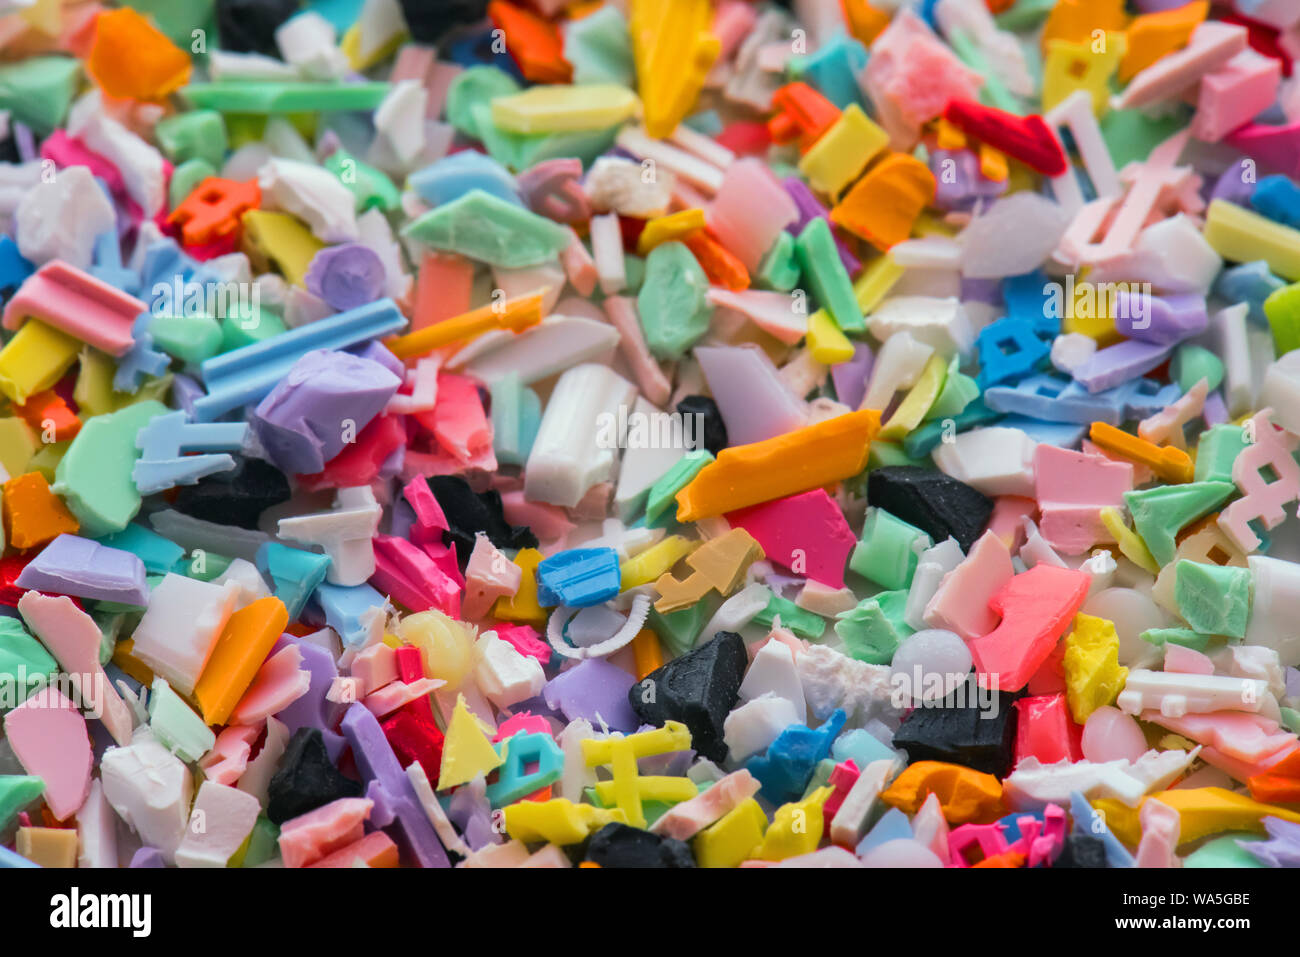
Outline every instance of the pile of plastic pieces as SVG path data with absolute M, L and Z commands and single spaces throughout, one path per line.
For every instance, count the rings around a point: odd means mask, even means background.
M 1297 866 L 1300 845 L 1300 190 L 1300 2 L 1286 0 L 973 0 L 491 0 L 136 0 L 0 0 L 0 372 L 4 550 L 0 568 L 0 866 L 161 867 L 1046 867 Z

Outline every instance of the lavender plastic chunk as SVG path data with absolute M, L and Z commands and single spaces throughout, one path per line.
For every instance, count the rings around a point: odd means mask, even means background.
M 367 246 L 357 243 L 346 243 L 321 249 L 312 260 L 305 277 L 305 283 L 307 290 L 338 311 L 345 311 L 365 305 L 382 297 L 386 279 L 386 273 L 382 262 L 377 254 Z
M 1114 345 L 1098 350 L 1090 359 L 1074 370 L 1073 377 L 1091 393 L 1097 393 L 1114 387 L 1146 373 L 1161 364 L 1172 353 L 1172 347 L 1134 340 L 1126 340 Z
M 139 606 L 148 605 L 149 593 L 144 563 L 136 555 L 71 534 L 61 534 L 52 541 L 22 570 L 15 583 L 20 588 Z
M 556 676 L 543 688 L 543 696 L 548 706 L 563 713 L 569 722 L 583 717 L 598 727 L 602 719 L 611 730 L 632 732 L 639 726 L 640 720 L 632 710 L 626 697 L 634 682 L 633 676 L 621 668 L 600 659 L 587 659 L 571 669 Z

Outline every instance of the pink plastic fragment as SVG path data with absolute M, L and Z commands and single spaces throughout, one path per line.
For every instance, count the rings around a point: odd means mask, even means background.
M 198 763 L 206 778 L 222 785 L 233 786 L 245 772 L 253 745 L 263 730 L 260 725 L 231 725 L 222 730 L 217 736 L 211 751 L 201 757 Z
M 296 644 L 288 644 L 265 661 L 248 689 L 240 700 L 231 717 L 231 721 L 238 724 L 256 724 L 281 711 L 308 692 L 311 681 L 311 671 L 300 667 L 303 661 L 302 654 Z
M 938 589 L 927 605 L 924 614 L 925 622 L 933 627 L 951 630 L 968 641 L 989 633 L 998 625 L 999 617 L 990 607 L 990 601 L 1015 574 L 1006 544 L 990 529 L 976 541 L 966 559 L 942 579 Z
M 340 798 L 281 824 L 278 841 L 285 868 L 303 867 L 321 860 L 333 852 L 362 838 L 364 822 L 369 818 L 374 802 L 364 798 Z
M 1042 514 L 1038 526 L 1045 540 L 1055 549 L 1066 555 L 1084 555 L 1094 544 L 1114 542 L 1100 520 L 1101 508 L 1124 505 L 1123 494 L 1133 489 L 1133 469 L 1130 465 L 1041 443 L 1036 447 L 1034 466 L 1037 499 Z
M 65 820 L 81 807 L 89 793 L 93 757 L 85 720 L 72 702 L 55 687 L 49 686 L 36 691 L 6 715 L 3 723 L 5 739 L 27 773 L 41 778 L 45 782 L 44 801 L 56 819 Z
M 726 517 L 731 526 L 743 528 L 762 546 L 767 558 L 785 568 L 836 589 L 845 587 L 844 569 L 849 556 L 857 541 L 843 513 L 823 488 L 728 513 Z

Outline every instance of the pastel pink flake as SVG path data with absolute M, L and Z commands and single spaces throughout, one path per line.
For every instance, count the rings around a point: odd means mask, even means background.
M 1250 419 L 1248 425 L 1254 434 L 1254 440 L 1243 449 L 1232 463 L 1232 478 L 1243 496 L 1221 510 L 1217 522 L 1219 527 L 1236 546 L 1248 555 L 1261 545 L 1260 539 L 1249 525 L 1253 521 L 1261 521 L 1266 529 L 1273 529 L 1285 519 L 1287 506 L 1300 497 L 1300 467 L 1292 456 L 1300 442 L 1296 437 L 1271 423 L 1271 409 L 1264 409 Z M 1265 470 L 1271 470 L 1272 478 L 1266 477 Z
M 992 532 L 1002 541 L 1009 551 L 1018 550 L 1025 540 L 1024 518 L 1034 518 L 1038 510 L 1036 499 L 1020 496 L 1003 495 L 995 498 L 993 512 L 990 518 L 987 530 Z
M 1014 575 L 1010 552 L 1005 543 L 990 529 L 973 545 L 965 560 L 944 576 L 924 612 L 924 620 L 933 627 L 949 629 L 969 641 L 987 634 L 997 628 L 1000 618 L 990 607 L 990 600 Z
M 1183 429 L 1186 424 L 1201 416 L 1208 396 L 1208 381 L 1202 377 L 1178 400 L 1139 423 L 1138 433 L 1140 438 L 1157 445 L 1168 444 L 1180 449 L 1186 449 L 1186 440 Z
M 658 363 L 649 351 L 633 299 L 621 296 L 609 296 L 603 301 L 604 315 L 620 334 L 620 350 L 627 361 L 642 393 L 648 401 L 657 406 L 662 406 L 668 402 L 672 391 L 671 384 Z
M 475 538 L 475 546 L 465 571 L 465 592 L 461 605 L 461 618 L 471 621 L 479 620 L 487 615 L 498 598 L 516 595 L 522 580 L 522 569 L 493 546 L 486 534 L 480 533 Z
M 1170 718 L 1155 710 L 1146 710 L 1140 716 L 1143 721 L 1157 724 L 1174 732 L 1240 761 L 1253 763 L 1268 757 L 1285 748 L 1295 747 L 1297 735 L 1282 730 L 1277 722 L 1258 714 L 1223 711 L 1201 714 L 1190 713 L 1177 718 Z
M 506 521 L 514 525 L 524 525 L 530 527 L 542 542 L 562 540 L 576 527 L 563 508 L 545 503 L 526 501 L 523 490 L 502 490 L 503 513 Z
M 585 245 L 574 231 L 570 229 L 571 238 L 569 244 L 561 251 L 560 260 L 567 279 L 577 292 L 583 296 L 590 296 L 594 290 L 598 279 L 595 263 Z
M 397 847 L 391 838 L 382 831 L 374 831 L 357 840 L 306 866 L 313 868 L 350 868 L 361 862 L 373 866 L 395 866 L 399 855 Z M 380 861 L 391 862 L 380 865 Z
M 281 824 L 278 841 L 285 868 L 304 867 L 321 860 L 330 854 L 363 838 L 363 824 L 369 818 L 374 802 L 363 798 L 340 798 Z
M 727 167 L 720 188 L 706 211 L 708 227 L 716 239 L 739 259 L 751 274 L 758 272 L 767 253 L 787 226 L 798 221 L 798 211 L 791 197 L 764 162 L 753 158 L 743 158 L 733 162 Z
M 300 667 L 303 659 L 300 651 L 295 644 L 287 644 L 281 651 L 272 656 L 264 663 L 232 714 L 231 720 L 238 724 L 256 724 L 283 710 L 309 691 L 311 671 Z
M 1133 488 L 1133 470 L 1131 465 L 1065 449 L 1041 442 L 1036 448 L 1034 467 L 1036 491 L 1041 517 L 1038 527 L 1045 540 L 1055 549 L 1067 555 L 1084 555 L 1094 544 L 1113 542 L 1113 538 L 1106 530 L 1100 519 L 1101 508 L 1123 505 L 1123 494 Z
M 727 775 L 697 796 L 675 805 L 662 815 L 650 829 L 652 833 L 682 841 L 688 840 L 758 792 L 760 784 L 748 770 L 741 769 Z
M 220 732 L 211 750 L 199 759 L 198 763 L 206 778 L 222 785 L 233 786 L 246 769 L 252 746 L 262 732 L 260 725 L 231 725 Z
M 4 720 L 4 735 L 15 755 L 27 773 L 41 778 L 45 783 L 44 800 L 57 820 L 65 820 L 80 808 L 89 793 L 93 757 L 85 720 L 72 702 L 53 686 L 40 689 L 7 714 Z
M 1171 673 L 1210 675 L 1214 674 L 1214 666 L 1212 661 L 1204 654 L 1194 649 L 1172 643 L 1166 643 L 1164 650 L 1164 672 Z
M 754 290 L 736 292 L 712 286 L 708 293 L 710 302 L 714 305 L 741 313 L 761 329 L 787 345 L 794 345 L 807 334 L 808 322 L 807 315 L 795 311 L 792 298 L 788 293 Z
M 354 656 L 350 670 L 351 676 L 359 682 L 362 696 L 372 693 L 398 677 L 398 669 L 395 649 L 383 642 L 379 642 L 363 649 Z
M 466 465 L 492 448 L 492 429 L 486 415 L 476 381 L 467 377 L 448 373 L 439 373 L 437 381 L 438 399 L 433 412 L 415 413 L 414 418 L 433 434 L 442 450 Z
M 1218 69 L 1247 47 L 1247 31 L 1244 27 L 1218 22 L 1204 22 L 1196 27 L 1186 47 L 1163 57 L 1136 75 L 1120 96 L 1117 105 L 1121 110 L 1145 106 L 1165 100 L 1172 100 L 1193 86 L 1206 75 Z
M 362 700 L 362 704 L 378 718 L 382 719 L 407 704 L 426 697 L 447 683 L 441 679 L 420 678 L 412 682 L 395 681 L 368 695 Z
M 524 869 L 539 868 L 555 869 L 572 868 L 572 862 L 559 846 L 552 844 L 547 844 L 531 855 L 519 867 Z
M 1259 114 L 1274 104 L 1281 79 L 1281 64 L 1279 60 L 1262 55 L 1248 47 L 1238 53 L 1216 70 L 1203 78 L 1198 88 L 1197 111 L 1191 123 L 1192 136 L 1208 142 L 1217 142 L 1229 133 L 1248 123 Z
M 731 526 L 745 529 L 762 547 L 768 560 L 833 588 L 845 588 L 844 569 L 849 555 L 857 542 L 842 512 L 823 488 L 807 492 L 728 513 L 726 517 Z
M 552 731 L 550 723 L 544 716 L 534 715 L 526 711 L 515 715 L 502 722 L 493 738 L 494 742 L 506 740 L 519 733 L 531 734 L 536 733 L 551 735 Z

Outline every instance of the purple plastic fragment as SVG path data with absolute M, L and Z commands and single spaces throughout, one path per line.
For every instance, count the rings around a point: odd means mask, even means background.
M 858 409 L 866 393 L 866 385 L 874 364 L 874 353 L 866 343 L 859 341 L 854 343 L 854 357 L 846 362 L 832 366 L 831 371 L 832 380 L 839 401 L 851 409 Z
M 385 407 L 402 381 L 379 362 L 338 351 L 316 350 L 304 354 L 250 415 L 250 425 L 272 461 L 286 473 L 313 474 L 319 472 Z
M 385 269 L 378 255 L 369 247 L 359 243 L 345 243 L 340 245 L 324 247 L 312 259 L 305 277 L 305 284 L 308 291 L 339 311 L 347 311 L 370 303 L 382 297 L 386 279 Z
M 402 361 L 395 356 L 387 347 L 377 340 L 370 340 L 361 345 L 353 347 L 347 350 L 350 354 L 378 363 L 386 368 L 401 380 L 405 379 L 406 369 Z
M 271 654 L 276 654 L 289 644 L 296 644 L 302 656 L 302 665 L 311 673 L 308 691 L 274 716 L 285 724 L 289 737 L 302 726 L 321 729 L 328 756 L 336 763 L 346 742 L 333 728 L 337 714 L 337 705 L 327 700 L 326 695 L 339 672 L 331 654 L 324 647 L 287 635 L 282 635 L 274 645 Z
M 501 843 L 500 835 L 493 829 L 491 806 L 486 797 L 486 785 L 481 776 L 454 790 L 446 808 L 448 818 L 461 833 L 462 838 L 472 851 L 476 851 L 488 845 Z
M 1165 296 L 1156 296 L 1136 290 L 1124 290 L 1115 295 L 1115 327 L 1120 334 L 1138 340 L 1159 345 L 1172 345 L 1199 334 L 1208 327 L 1208 319 L 1205 297 L 1193 294 L 1173 294 Z
M 1249 209 L 1250 205 L 1250 199 L 1257 185 L 1256 181 L 1246 182 L 1242 174 L 1244 158 L 1241 158 L 1230 165 L 1218 179 L 1215 183 L 1210 195 L 1210 200 L 1221 199 Z
M 129 868 L 165 868 L 166 866 L 162 853 L 156 848 L 145 846 L 138 849 L 133 855 L 129 864 Z
M 936 150 L 931 155 L 929 166 L 936 180 L 936 194 L 932 205 L 946 211 L 969 211 L 980 200 L 997 198 L 1009 188 L 1007 181 L 995 181 L 980 175 L 977 156 L 969 150 L 954 151 Z
M 129 605 L 146 606 L 150 597 L 145 567 L 140 558 L 130 552 L 102 545 L 91 540 L 70 534 L 60 534 L 26 565 L 15 582 L 18 587 L 94 600 L 111 601 Z
M 726 427 L 729 443 L 745 445 L 777 436 L 803 427 L 807 421 L 807 411 L 804 403 L 786 386 L 774 364 L 760 349 L 728 346 L 697 346 L 695 354 Z
M 548 706 L 563 713 L 568 721 L 584 718 L 598 727 L 602 719 L 611 730 L 632 732 L 639 726 L 639 720 L 628 702 L 628 693 L 635 681 L 630 673 L 602 659 L 587 659 L 552 679 L 543 690 L 543 696 Z
M 172 397 L 177 406 L 184 410 L 191 421 L 195 421 L 194 410 L 194 401 L 206 394 L 206 390 L 193 378 L 178 372 L 173 378 L 172 391 Z
M 796 237 L 813 218 L 823 218 L 829 222 L 829 215 L 827 210 L 803 181 L 796 177 L 789 177 L 781 183 L 794 202 L 798 215 L 798 220 L 786 226 L 786 230 Z M 852 252 L 846 243 L 833 231 L 832 234 L 842 263 L 850 275 L 856 275 L 861 268 L 861 262 Z
M 974 301 L 993 306 L 1000 306 L 1004 304 L 1003 287 L 1003 280 L 998 278 L 980 278 L 963 276 L 960 281 L 960 299 L 964 302 Z
M 1105 391 L 1146 373 L 1158 366 L 1169 357 L 1172 347 L 1134 340 L 1125 340 L 1119 343 L 1099 350 L 1085 363 L 1074 370 L 1073 377 L 1091 393 Z
M 1202 415 L 1207 428 L 1211 428 L 1217 425 L 1225 424 L 1231 420 L 1221 392 L 1215 391 L 1208 394 L 1203 409 Z

